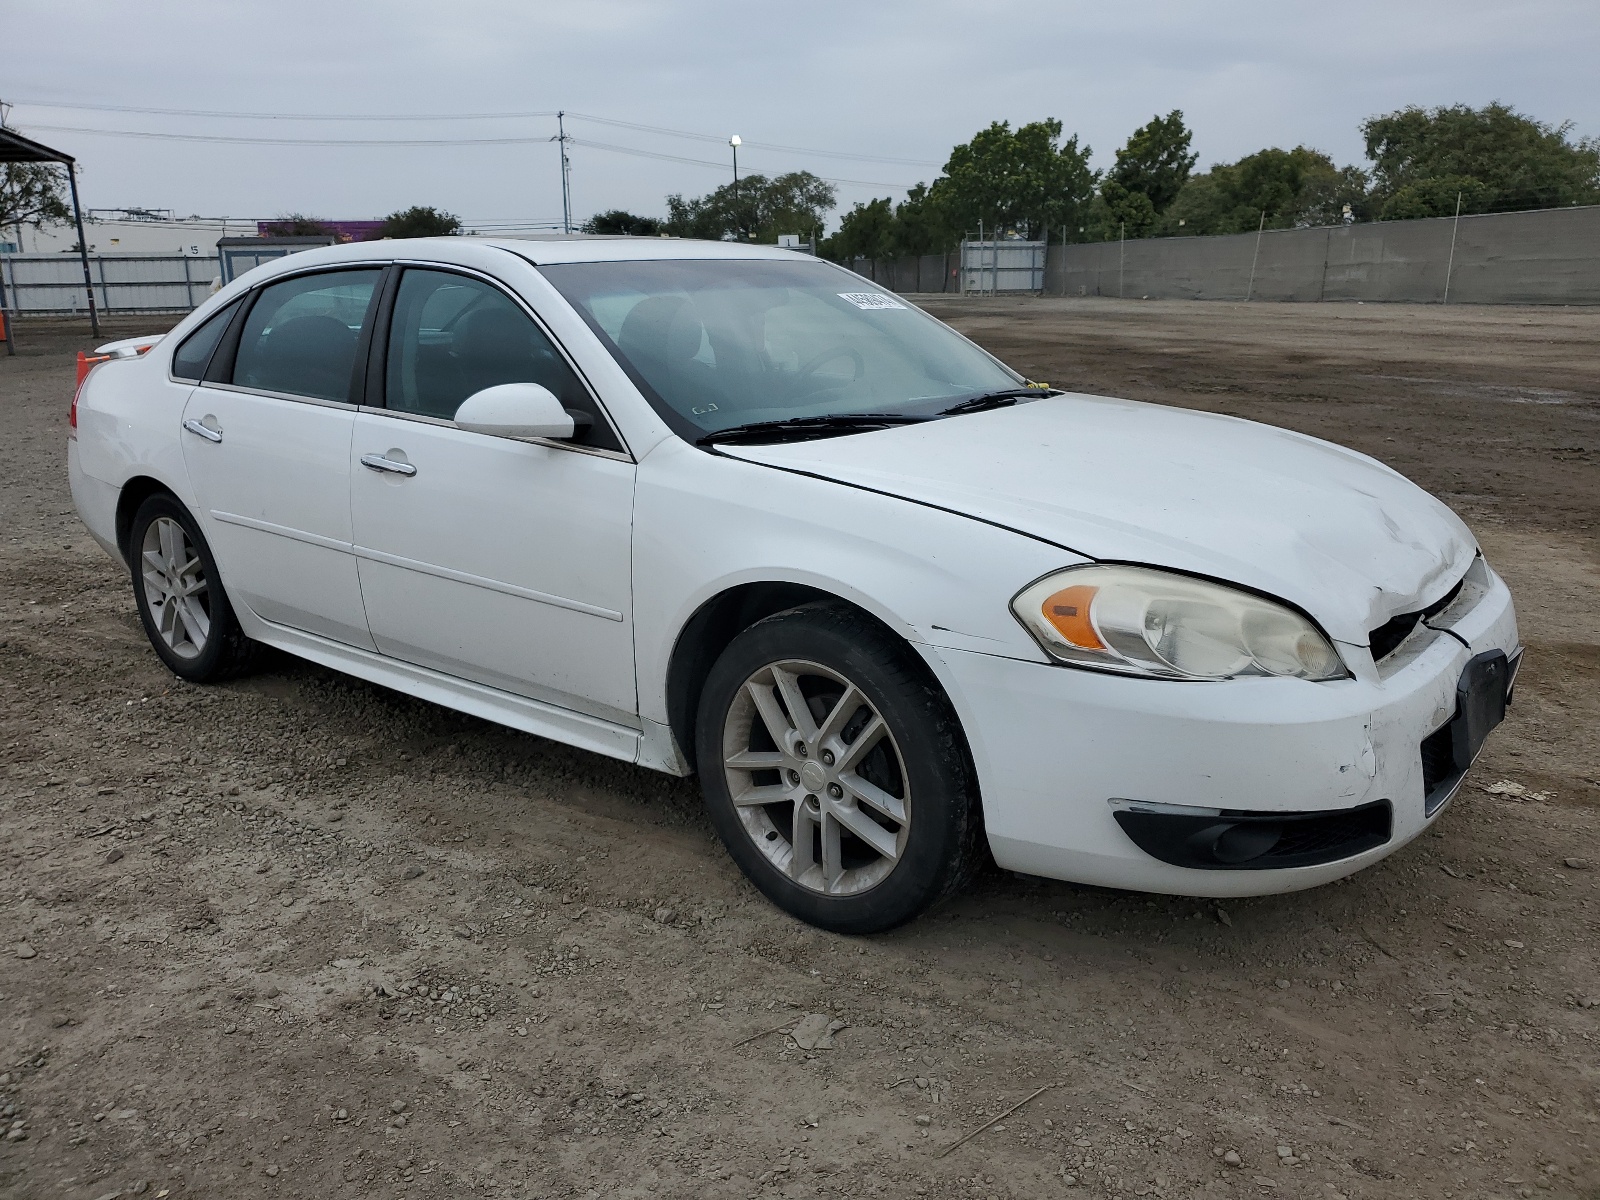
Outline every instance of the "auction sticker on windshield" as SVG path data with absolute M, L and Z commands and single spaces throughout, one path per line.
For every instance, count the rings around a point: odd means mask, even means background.
M 889 295 L 878 293 L 839 293 L 839 297 L 864 310 L 902 309 L 907 307 Z

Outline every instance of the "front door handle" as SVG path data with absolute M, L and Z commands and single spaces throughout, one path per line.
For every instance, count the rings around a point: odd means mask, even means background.
M 400 462 L 375 453 L 362 455 L 360 461 L 364 466 L 375 471 L 393 473 L 409 477 L 417 473 L 416 467 L 410 463 Z
M 192 418 L 182 421 L 182 428 L 187 431 L 213 443 L 220 443 L 223 439 L 222 430 L 211 428 L 201 421 Z

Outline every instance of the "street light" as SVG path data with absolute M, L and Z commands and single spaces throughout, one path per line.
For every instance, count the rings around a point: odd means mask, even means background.
M 733 167 L 733 187 L 734 209 L 737 221 L 739 215 L 739 198 L 737 154 L 738 147 L 742 144 L 742 139 L 736 134 L 730 137 L 729 144 L 732 149 Z M 738 233 L 742 239 L 742 221 Z

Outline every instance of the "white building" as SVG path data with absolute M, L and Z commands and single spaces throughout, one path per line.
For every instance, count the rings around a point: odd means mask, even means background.
M 225 236 L 254 236 L 257 232 L 257 218 L 176 218 L 165 212 L 145 210 L 92 210 L 85 214 L 85 234 L 90 254 L 183 255 L 216 258 L 218 239 Z M 0 252 L 31 254 L 75 251 L 77 243 L 76 229 L 71 223 L 38 229 L 26 226 L 0 232 Z

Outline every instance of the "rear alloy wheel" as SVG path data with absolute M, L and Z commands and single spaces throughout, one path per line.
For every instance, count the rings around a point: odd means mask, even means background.
M 184 661 L 193 661 L 202 655 L 209 639 L 211 625 L 209 585 L 200 557 L 182 526 L 170 516 L 159 516 L 147 526 L 142 541 L 138 567 L 143 577 L 144 592 L 157 633 L 171 654 Z
M 714 667 L 702 695 L 697 732 L 697 759 L 711 814 L 725 843 L 743 870 L 772 901 L 804 920 L 839 932 L 869 933 L 907 921 L 959 885 L 978 854 L 976 789 L 963 738 L 947 700 L 909 649 L 875 622 L 843 606 L 810 605 L 770 617 L 738 635 Z
M 216 682 L 239 673 L 253 662 L 256 644 L 244 636 L 218 578 L 210 550 L 189 512 L 171 495 L 157 494 L 146 499 L 134 516 L 128 543 L 136 602 L 147 636 L 159 656 L 174 673 L 193 682 Z

